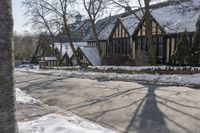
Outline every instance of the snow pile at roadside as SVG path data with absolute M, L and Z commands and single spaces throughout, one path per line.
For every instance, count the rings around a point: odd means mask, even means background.
M 59 114 L 48 114 L 36 120 L 31 121 L 27 122 L 18 122 L 19 132 L 20 133 L 114 133 L 114 132 L 108 129 L 102 127 L 95 124 L 90 123 L 84 120 L 78 119 L 75 117 L 69 118 L 71 117 L 65 117 Z
M 55 76 L 71 77 L 80 78 L 98 79 L 111 80 L 130 81 L 138 81 L 147 82 L 162 83 L 174 85 L 200 85 L 200 74 L 186 75 L 178 75 L 176 74 L 172 75 L 168 75 L 150 74 L 124 74 L 110 73 L 92 72 L 81 72 L 75 71 L 57 70 L 31 70 L 31 69 L 27 71 L 24 72 L 30 72 L 43 74 L 47 74 Z M 25 70 L 20 70 L 23 71 Z
M 73 114 L 74 115 L 68 116 L 63 116 L 59 114 L 52 113 L 52 114 L 45 115 L 35 120 L 23 122 L 18 122 L 19 133 L 114 133 L 114 132 L 108 129 L 102 127 L 96 124 L 90 122 L 80 117 Z M 21 91 L 19 88 L 16 88 L 16 101 L 17 103 L 28 104 L 32 104 L 41 102 L 35 99 Z M 66 111 L 63 113 L 70 113 L 71 115 L 71 112 L 66 112 Z
M 183 67 L 167 66 L 164 65 L 160 66 L 133 66 L 135 67 L 131 66 L 89 66 L 89 68 L 103 70 L 111 69 L 116 70 L 120 70 L 118 69 L 124 70 L 128 70 L 137 71 L 150 69 L 153 70 L 158 70 L 156 69 L 164 70 L 168 69 L 175 70 L 179 70 L 177 69 L 182 70 L 184 70 L 182 69 L 189 68 L 187 69 L 191 68 L 191 70 L 198 69 L 196 70 L 200 70 L 200 67 L 193 67 L 187 66 Z
M 16 88 L 16 102 L 22 104 L 29 104 L 40 103 L 40 101 L 33 98 L 23 92 L 18 88 Z

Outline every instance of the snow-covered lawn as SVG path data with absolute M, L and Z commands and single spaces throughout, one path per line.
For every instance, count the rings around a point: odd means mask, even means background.
M 54 75 L 54 76 L 73 77 L 85 78 L 96 79 L 114 80 L 131 81 L 140 81 L 145 82 L 162 83 L 174 85 L 186 85 L 184 86 L 191 85 L 200 85 L 200 74 L 184 75 L 180 75 L 176 74 L 170 75 L 149 74 L 125 74 L 111 73 L 93 72 L 75 71 L 57 70 L 49 70 L 31 69 L 16 69 L 16 71 L 21 71 L 45 74 Z M 136 68 L 137 70 L 137 67 Z
M 83 119 L 76 115 L 68 116 L 61 115 L 61 114 L 52 113 L 43 116 L 38 119 L 30 121 L 22 122 L 18 122 L 19 133 L 114 133 L 114 132 L 108 129 L 102 127 L 96 124 L 90 122 L 84 119 Z M 35 99 L 23 92 L 18 88 L 16 88 L 16 102 L 19 104 L 29 104 L 40 103 L 42 104 L 39 100 Z M 68 112 L 63 112 L 66 113 Z

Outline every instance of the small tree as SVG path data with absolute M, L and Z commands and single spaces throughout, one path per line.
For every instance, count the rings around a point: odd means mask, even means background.
M 199 64 L 200 62 L 200 16 L 196 24 L 196 28 L 197 28 L 195 33 L 193 37 L 192 46 L 190 52 L 190 65 L 195 65 L 195 66 Z
M 186 32 L 185 32 L 181 34 L 181 37 L 177 44 L 176 52 L 175 53 L 175 57 L 176 61 L 179 61 L 177 62 L 181 65 L 184 65 L 186 61 L 187 62 L 188 62 L 189 52 L 189 43 L 188 36 Z

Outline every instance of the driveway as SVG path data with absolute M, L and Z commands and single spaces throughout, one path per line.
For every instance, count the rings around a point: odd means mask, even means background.
M 200 133 L 200 90 L 186 87 L 166 86 L 150 84 L 141 84 L 132 82 L 112 81 L 101 81 L 86 79 L 58 77 L 54 76 L 30 73 L 24 73 L 19 71 L 15 73 L 16 79 L 16 86 L 33 97 L 38 99 L 46 104 L 60 107 L 61 108 L 67 109 L 85 118 L 89 119 L 109 128 L 113 129 L 117 132 L 122 133 L 173 133 Z

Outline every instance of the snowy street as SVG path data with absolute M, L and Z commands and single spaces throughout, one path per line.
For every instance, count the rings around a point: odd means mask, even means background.
M 24 92 L 39 101 L 30 100 L 34 103 L 31 105 L 17 104 L 17 117 L 18 121 L 23 122 L 33 120 L 40 118 L 43 123 L 46 119 L 40 117 L 50 115 L 49 121 L 58 121 L 62 126 L 63 120 L 58 115 L 57 119 L 52 120 L 55 116 L 51 113 L 58 113 L 63 114 L 67 110 L 68 110 L 80 116 L 80 117 L 88 119 L 95 122 L 104 127 L 120 133 L 122 132 L 127 133 L 166 133 L 170 132 L 177 133 L 195 133 L 200 132 L 200 90 L 187 87 L 168 86 L 151 84 L 145 84 L 132 82 L 114 81 L 97 80 L 74 78 L 68 78 L 61 76 L 54 76 L 46 74 L 19 72 L 21 71 L 15 71 L 16 87 L 21 89 Z M 45 106 L 41 105 L 43 102 Z
M 93 122 L 82 118 L 68 110 L 55 106 L 49 106 L 34 98 L 30 96 L 23 91 L 22 91 L 18 88 L 16 88 L 16 102 L 17 112 L 16 112 L 18 123 L 18 127 L 19 133 L 81 133 L 115 133 L 114 131 L 110 130 L 99 125 Z

